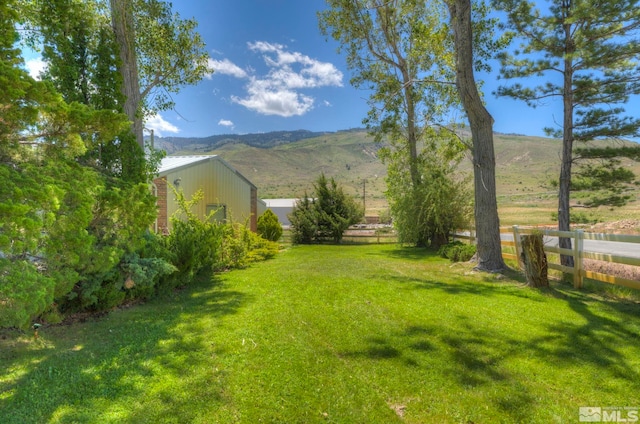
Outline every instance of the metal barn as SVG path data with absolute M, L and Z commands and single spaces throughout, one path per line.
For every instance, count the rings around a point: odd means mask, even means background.
M 257 189 L 255 185 L 216 154 L 206 156 L 168 156 L 163 159 L 159 168 L 158 177 L 154 180 L 153 189 L 157 197 L 158 215 L 155 231 L 165 233 L 171 230 L 170 217 L 179 209 L 172 187 L 183 192 L 187 200 L 191 199 L 198 190 L 203 190 L 204 199 L 191 209 L 198 217 L 203 218 L 211 212 L 216 211 L 212 218 L 223 221 L 231 218 L 235 221 L 244 222 L 248 219 L 251 231 L 256 231 L 257 225 L 257 217 L 267 209 L 265 203 L 257 197 Z

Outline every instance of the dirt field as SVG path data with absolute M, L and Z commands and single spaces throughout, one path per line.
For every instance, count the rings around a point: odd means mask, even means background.
M 640 234 L 640 220 L 632 219 L 627 219 L 625 220 L 617 221 L 594 224 L 586 229 L 587 231 L 596 233 L 619 234 L 637 235 Z
M 640 281 L 640 267 L 587 259 L 584 259 L 584 265 L 585 269 L 591 271 L 615 276 L 631 280 Z M 636 235 L 640 235 L 640 220 L 632 219 L 626 219 L 624 220 L 600 223 L 585 227 L 583 230 L 594 233 L 615 234 Z

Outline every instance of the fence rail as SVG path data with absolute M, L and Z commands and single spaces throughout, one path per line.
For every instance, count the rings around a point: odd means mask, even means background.
M 584 277 L 602 282 L 636 289 L 640 289 L 640 281 L 588 270 L 584 266 L 584 259 L 589 259 L 606 262 L 640 267 L 640 257 L 636 257 L 586 250 L 584 246 L 584 240 L 591 240 L 640 244 L 640 236 L 597 233 L 589 233 L 582 230 L 570 231 L 561 231 L 544 228 L 512 226 L 500 228 L 501 235 L 508 234 L 513 236 L 512 241 L 501 237 L 501 246 L 512 248 L 515 252 L 503 252 L 503 258 L 515 260 L 521 268 L 521 236 L 540 233 L 546 238 L 544 249 L 545 253 L 571 256 L 574 260 L 574 267 L 563 266 L 559 263 L 548 262 L 549 268 L 573 275 L 574 287 L 579 288 L 583 286 Z M 573 248 L 569 250 L 548 244 L 550 238 L 571 238 Z M 465 239 L 475 242 L 474 234 L 456 234 L 455 238 Z
M 355 228 L 349 228 L 344 234 L 341 242 L 344 244 L 390 244 L 397 243 L 398 241 L 397 233 L 390 229 L 385 228 L 381 229 L 373 229 L 363 228 L 359 229 Z M 284 243 L 291 243 L 291 235 L 290 231 L 284 231 L 280 241 Z

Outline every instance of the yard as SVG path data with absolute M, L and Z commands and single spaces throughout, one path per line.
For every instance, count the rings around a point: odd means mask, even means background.
M 510 277 L 475 273 L 468 264 L 452 264 L 427 251 L 388 245 L 360 246 L 303 246 L 290 248 L 273 259 L 244 270 L 226 273 L 164 298 L 67 325 L 40 328 L 38 340 L 30 333 L 0 332 L 0 423 L 419 423 L 557 423 L 579 422 L 579 407 L 640 407 L 640 304 L 558 284 L 547 290 L 526 289 L 517 275 Z

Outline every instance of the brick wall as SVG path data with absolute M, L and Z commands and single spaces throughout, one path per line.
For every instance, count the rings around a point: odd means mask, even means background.
M 157 196 L 157 205 L 158 209 L 157 224 L 157 229 L 158 233 L 163 234 L 168 234 L 168 225 L 167 202 L 167 182 L 166 177 L 162 177 L 154 180 L 155 185 L 157 190 L 156 194 Z
M 257 216 L 258 212 L 257 207 L 257 190 L 255 187 L 251 187 L 250 194 L 251 197 L 250 204 L 251 211 L 250 226 L 251 231 L 256 232 L 257 230 Z

